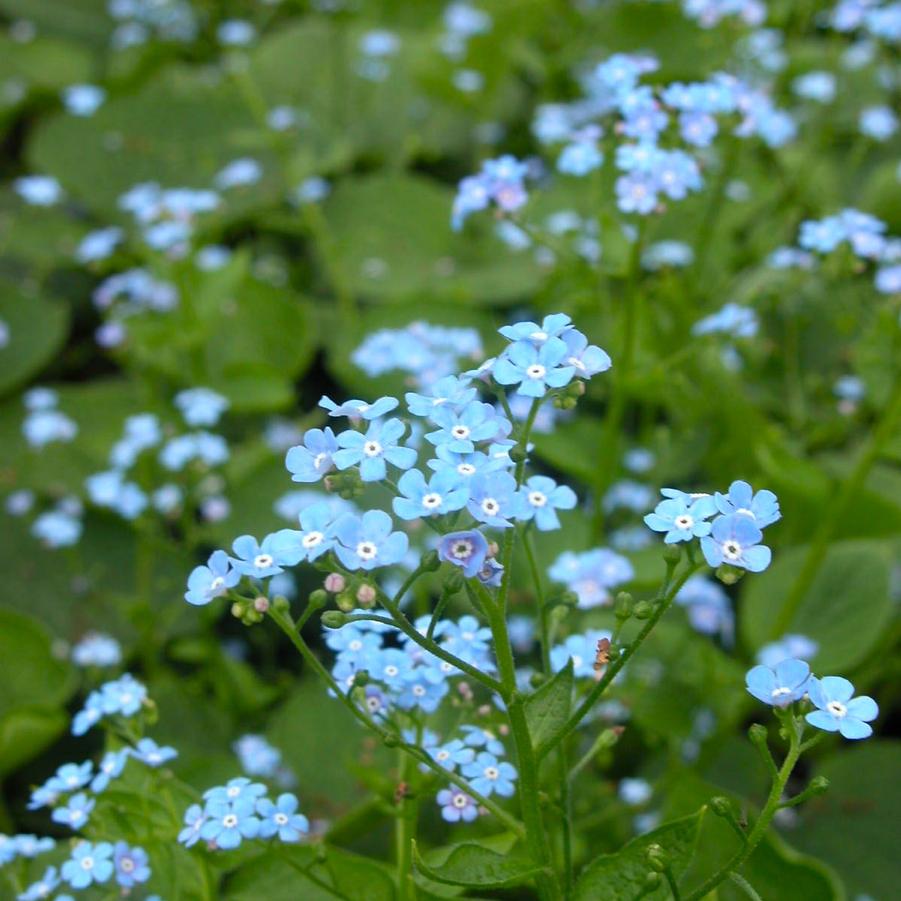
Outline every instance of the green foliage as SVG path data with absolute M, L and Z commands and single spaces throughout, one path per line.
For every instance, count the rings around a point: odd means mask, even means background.
M 438 883 L 475 888 L 502 888 L 517 885 L 527 881 L 541 871 L 529 858 L 511 853 L 501 854 L 475 843 L 465 843 L 445 849 L 435 850 L 430 855 L 427 863 L 414 848 L 415 867 L 426 877 Z
M 573 666 L 571 658 L 560 671 L 526 698 L 524 709 L 533 746 L 537 754 L 541 754 L 543 747 L 554 734 L 566 723 L 570 713 L 573 691 Z

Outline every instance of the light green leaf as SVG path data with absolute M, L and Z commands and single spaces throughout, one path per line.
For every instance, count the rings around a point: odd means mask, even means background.
M 668 855 L 673 872 L 677 879 L 686 869 L 693 856 L 698 833 L 705 808 L 699 812 L 664 825 L 653 831 L 632 840 L 617 853 L 601 855 L 586 867 L 575 886 L 573 901 L 597 901 L 602 898 L 606 901 L 633 901 L 641 891 L 650 868 L 647 859 L 647 848 L 653 844 L 660 845 Z M 669 897 L 669 889 L 661 887 L 645 897 L 652 899 L 661 899 Z
M 30 706 L 12 709 L 0 718 L 0 777 L 14 771 L 21 765 L 32 759 L 52 744 L 65 731 L 70 719 L 62 708 L 38 706 Z

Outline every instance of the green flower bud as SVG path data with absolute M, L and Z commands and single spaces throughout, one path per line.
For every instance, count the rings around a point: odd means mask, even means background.
M 715 815 L 722 817 L 729 817 L 733 812 L 732 806 L 728 798 L 721 796 L 716 796 L 710 799 L 709 804 L 710 808 Z
M 389 748 L 397 748 L 400 744 L 400 740 L 398 736 L 394 734 L 390 733 L 384 736 L 383 741 L 384 745 Z
M 443 577 L 443 588 L 449 593 L 456 593 L 462 590 L 464 586 L 464 576 L 462 570 L 455 568 Z
M 357 602 L 354 593 L 349 589 L 340 593 L 336 598 L 336 603 L 340 611 L 348 613 L 357 608 Z
M 353 681 L 354 687 L 361 688 L 365 687 L 369 683 L 370 679 L 368 671 L 364 669 L 355 672 Z
M 659 844 L 654 843 L 647 847 L 646 852 L 648 862 L 652 869 L 658 873 L 664 873 L 670 864 L 669 856 Z
M 617 619 L 623 621 L 627 620 L 633 615 L 634 607 L 634 600 L 632 595 L 627 592 L 619 592 L 616 596 L 614 606 L 615 615 Z
M 654 610 L 653 605 L 647 601 L 643 600 L 636 603 L 634 607 L 634 616 L 640 620 L 646 620 L 653 614 Z
M 308 604 L 311 609 L 319 609 L 323 607 L 328 603 L 329 597 L 328 593 L 322 589 L 316 589 L 308 596 Z
M 277 613 L 290 613 L 290 603 L 286 597 L 279 595 L 274 598 L 272 602 L 272 610 Z
M 543 684 L 547 680 L 543 673 L 535 672 L 531 674 L 529 680 L 530 684 L 533 688 L 537 688 Z
M 439 569 L 441 561 L 437 551 L 431 550 L 424 555 L 420 564 L 421 568 L 426 571 L 433 572 Z
M 811 781 L 807 789 L 807 790 L 812 796 L 824 794 L 830 788 L 830 780 L 823 776 L 816 776 Z
M 672 564 L 678 563 L 682 555 L 682 548 L 681 544 L 672 544 L 670 545 L 664 545 L 662 555 L 665 562 Z
M 753 744 L 762 746 L 767 744 L 768 738 L 768 731 L 766 727 L 759 723 L 755 723 L 750 726 L 748 730 L 748 735 L 749 739 Z
M 723 563 L 716 571 L 715 576 L 726 585 L 732 585 L 737 583 L 745 574 L 744 570 Z
M 348 622 L 348 618 L 346 614 L 337 610 L 329 610 L 322 614 L 320 619 L 322 624 L 327 628 L 332 629 L 339 629 Z
M 516 464 L 523 462 L 527 459 L 527 451 L 520 443 L 510 449 L 509 454 L 510 459 Z

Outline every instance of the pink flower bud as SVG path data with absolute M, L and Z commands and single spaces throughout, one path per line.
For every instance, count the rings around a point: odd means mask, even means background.
M 356 595 L 357 600 L 362 604 L 371 604 L 375 601 L 377 594 L 375 589 L 373 586 L 363 583 L 358 589 Z
M 255 610 L 260 613 L 266 613 L 270 607 L 270 603 L 268 598 L 264 596 L 259 596 L 254 600 L 253 605 Z
M 325 590 L 331 593 L 338 593 L 344 590 L 346 583 L 345 578 L 339 573 L 331 573 L 325 578 L 324 585 Z

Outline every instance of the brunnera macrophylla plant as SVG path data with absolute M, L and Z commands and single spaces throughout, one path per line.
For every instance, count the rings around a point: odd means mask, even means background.
M 663 537 L 663 577 L 657 593 L 646 601 L 609 591 L 630 577 L 611 550 L 564 554 L 550 568 L 550 582 L 538 563 L 536 543 L 580 503 L 575 491 L 530 470 L 531 431 L 544 405 L 573 409 L 588 380 L 609 370 L 612 361 L 561 313 L 500 329 L 507 343 L 497 356 L 466 372 L 442 376 L 405 395 L 405 413 L 398 398 L 320 402 L 331 420 L 347 419 L 347 428 L 311 428 L 285 458 L 293 480 L 306 484 L 322 482 L 332 499 L 311 499 L 299 510 L 297 525 L 259 537 L 242 535 L 190 574 L 185 600 L 200 607 L 222 598 L 245 625 L 271 620 L 354 719 L 399 754 L 395 794 L 397 886 L 401 897 L 415 897 L 417 877 L 474 888 L 492 884 L 489 868 L 504 859 L 503 884 L 530 883 L 545 900 L 580 893 L 571 855 L 570 780 L 599 750 L 616 742 L 621 731 L 598 714 L 630 661 L 692 577 L 709 568 L 726 584 L 768 568 L 772 556 L 763 534 L 781 519 L 777 496 L 737 480 L 724 492 L 690 493 L 668 488 L 645 524 Z M 727 799 L 712 799 L 710 809 L 735 825 L 743 847 L 693 891 L 681 895 L 678 884 L 685 862 L 672 859 L 664 844 L 648 844 L 642 892 L 666 881 L 675 897 L 701 899 L 742 867 L 780 809 L 800 803 L 823 787 L 819 782 L 787 801 L 782 792 L 802 753 L 831 731 L 853 740 L 867 737 L 878 710 L 870 697 L 852 698 L 854 687 L 839 676 L 816 678 L 787 645 L 747 673 L 748 691 L 773 709 L 788 747 L 777 765 L 765 726 L 752 727 L 751 736 L 773 778 L 770 796 L 750 828 L 744 828 Z M 222 853 L 256 840 L 301 841 L 309 829 L 292 795 L 260 802 L 264 789 L 242 783 L 212 791 L 186 810 L 180 842 Z M 448 825 L 492 819 L 515 840 L 516 852 L 506 859 L 475 843 L 459 845 L 460 862 L 426 863 L 415 841 L 425 803 L 434 803 Z M 513 579 L 529 584 L 542 667 L 531 674 L 517 664 L 509 605 Z M 272 589 L 273 579 L 303 563 L 324 577 L 300 609 Z M 564 632 L 561 611 L 613 604 L 617 624 L 613 631 Z M 299 631 L 318 613 L 333 660 L 321 661 Z M 432 601 L 425 607 L 413 600 L 411 589 L 424 579 Z M 524 419 L 515 417 L 511 405 L 524 397 L 528 406 Z M 456 619 L 445 613 L 462 602 L 470 610 Z

